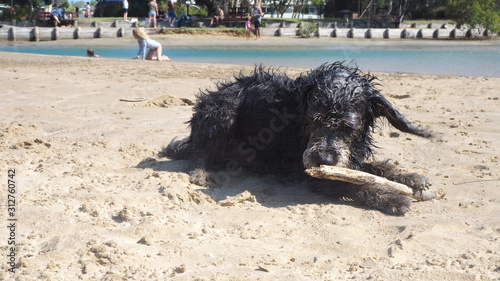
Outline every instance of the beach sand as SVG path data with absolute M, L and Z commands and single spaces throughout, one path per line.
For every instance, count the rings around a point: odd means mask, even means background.
M 437 137 L 431 140 L 400 133 L 383 121 L 375 134 L 377 159 L 391 158 L 406 170 L 427 175 L 435 187 L 447 189 L 447 196 L 443 200 L 415 203 L 405 217 L 394 217 L 347 202 L 341 202 L 309 192 L 301 183 L 281 183 L 271 177 L 248 175 L 231 179 L 231 186 L 217 189 L 204 188 L 188 183 L 187 162 L 156 158 L 156 153 L 174 137 L 185 137 L 190 131 L 185 123 L 191 115 L 196 92 L 241 71 L 248 72 L 253 67 L 242 66 L 155 62 L 0 53 L 1 104 L 0 137 L 0 154 L 2 162 L 0 253 L 0 280 L 368 280 L 499 280 L 500 276 L 500 126 L 499 78 L 494 78 L 378 73 L 381 91 L 408 119 L 433 131 Z M 16 170 L 16 228 L 14 232 L 16 273 L 9 272 L 10 236 L 7 218 L 7 172 L 8 168 Z M 290 69 L 289 75 L 294 76 L 304 70 Z

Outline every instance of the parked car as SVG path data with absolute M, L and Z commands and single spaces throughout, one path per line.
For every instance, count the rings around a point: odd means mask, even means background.
M 123 1 L 121 0 L 100 0 L 96 5 L 94 11 L 94 17 L 118 17 L 123 16 Z

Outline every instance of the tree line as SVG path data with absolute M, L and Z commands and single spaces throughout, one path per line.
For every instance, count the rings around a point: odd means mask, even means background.
M 206 9 L 206 14 L 210 15 L 216 6 L 220 6 L 227 12 L 230 8 L 239 7 L 249 7 L 256 1 L 277 17 L 282 17 L 288 11 L 292 11 L 292 17 L 299 18 L 313 8 L 321 18 L 347 18 L 368 20 L 376 25 L 390 22 L 396 25 L 406 20 L 424 19 L 429 20 L 439 19 L 453 21 L 459 25 L 486 29 L 495 33 L 500 32 L 500 0 L 494 0 L 196 0 L 190 1 L 200 7 Z M 52 3 L 50 0 L 15 0 L 15 16 L 20 19 L 32 19 L 35 13 L 40 6 Z M 146 7 L 149 0 L 129 0 L 130 3 Z M 177 5 L 181 6 L 189 0 L 177 0 Z M 67 1 L 61 0 L 51 0 L 58 4 L 62 5 Z M 87 1 L 78 1 L 73 6 L 84 5 Z M 166 0 L 158 0 L 159 5 L 165 4 Z M 95 5 L 97 1 L 88 1 Z

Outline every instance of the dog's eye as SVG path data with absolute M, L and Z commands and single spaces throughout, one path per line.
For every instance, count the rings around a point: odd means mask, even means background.
M 318 126 L 325 128 L 332 128 L 338 130 L 355 130 L 356 126 L 356 122 L 354 116 L 343 116 L 337 113 L 331 112 L 324 114 L 320 113 L 316 113 L 312 115 L 312 122 Z
M 356 128 L 355 124 L 349 122 L 345 120 L 344 119 L 341 125 L 342 128 L 346 130 L 350 130 L 354 131 Z
M 330 127 L 334 127 L 335 129 L 344 130 L 354 130 L 357 128 L 357 124 L 355 116 L 348 115 L 346 116 L 337 116 L 329 118 L 327 123 L 331 123 Z

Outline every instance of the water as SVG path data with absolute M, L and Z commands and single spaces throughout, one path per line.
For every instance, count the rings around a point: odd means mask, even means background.
M 314 68 L 326 62 L 345 61 L 358 66 L 365 72 L 394 72 L 447 75 L 459 75 L 493 77 L 500 77 L 500 42 L 484 43 L 457 42 L 425 43 L 417 41 L 403 41 L 380 44 L 381 42 L 356 44 L 342 43 L 342 45 L 332 39 L 331 43 L 315 45 L 313 40 L 306 44 L 297 44 L 293 46 L 264 46 L 256 44 L 242 44 L 238 45 L 202 46 L 186 46 L 164 45 L 164 53 L 175 61 L 201 63 L 214 63 L 246 65 L 258 65 L 309 68 Z M 8 45 L 0 45 L 0 51 L 70 56 L 86 56 L 86 48 L 79 45 L 44 42 L 39 43 Z M 135 56 L 138 50 L 137 44 L 114 46 L 93 46 L 97 54 L 104 58 L 122 58 L 129 59 Z
M 500 48 L 469 48 L 465 49 L 457 48 L 453 49 L 435 48 L 419 48 L 413 47 L 393 48 L 357 46 L 337 46 L 333 47 L 313 48 L 287 48 L 247 49 L 243 48 L 233 49 L 199 49 L 167 50 L 170 57 L 180 56 L 183 60 L 193 62 L 220 63 L 234 63 L 250 65 L 259 64 L 277 66 L 314 68 L 326 62 L 345 61 L 358 66 L 364 71 L 383 72 L 400 72 L 426 74 L 483 76 L 500 76 Z

